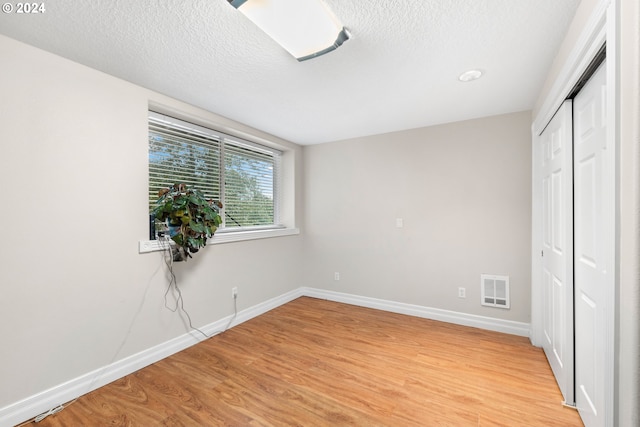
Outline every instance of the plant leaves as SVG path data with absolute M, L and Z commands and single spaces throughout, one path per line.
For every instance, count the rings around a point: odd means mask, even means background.
M 187 239 L 188 245 L 189 247 L 196 248 L 196 249 L 201 247 L 204 246 L 204 240 L 201 238 L 188 237 Z
M 203 233 L 205 232 L 205 228 L 204 224 L 193 222 L 195 221 L 190 221 L 189 223 L 189 227 L 193 230 L 198 233 Z
M 183 240 L 183 236 L 180 232 L 172 237 L 172 240 L 179 246 L 183 246 L 184 238 Z
M 200 190 L 181 184 L 176 183 L 166 189 L 160 191 L 156 204 L 152 211 L 158 221 L 166 222 L 177 227 L 177 233 L 171 237 L 178 247 L 183 248 L 186 255 L 190 257 L 189 252 L 197 252 L 198 248 L 205 246 L 208 237 L 212 236 L 223 221 L 218 212 L 221 205 L 212 200 L 208 201 Z
M 207 205 L 206 201 L 202 198 L 194 194 L 190 194 L 192 195 L 189 195 L 189 202 L 197 206 L 200 206 Z

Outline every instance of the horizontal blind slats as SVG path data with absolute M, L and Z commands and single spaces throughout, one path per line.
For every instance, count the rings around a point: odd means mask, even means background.
M 274 154 L 257 151 L 245 146 L 241 146 L 228 143 L 225 147 L 225 192 L 226 208 L 229 213 L 237 222 L 227 223 L 230 227 L 247 226 L 275 224 L 273 191 Z
M 207 198 L 219 199 L 220 194 L 219 175 L 220 143 L 218 139 L 186 128 L 175 128 L 163 123 L 159 123 L 150 118 L 149 125 L 149 192 L 150 208 L 152 208 L 158 196 L 158 191 L 175 183 L 182 183 L 193 186 L 202 191 Z
M 224 203 L 225 220 L 224 225 L 230 228 L 276 225 L 277 185 L 281 152 L 277 150 L 247 142 L 229 138 L 212 130 L 154 113 L 150 113 L 149 122 L 149 199 L 151 208 L 157 199 L 157 191 L 174 183 L 184 183 L 196 186 L 208 197 L 219 199 L 222 193 L 220 179 L 223 168 L 225 179 Z

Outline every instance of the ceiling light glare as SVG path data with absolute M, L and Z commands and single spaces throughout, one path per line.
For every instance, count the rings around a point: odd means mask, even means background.
M 229 3 L 241 12 L 263 31 L 278 43 L 299 61 L 313 58 L 335 50 L 351 37 L 342 24 L 328 8 L 322 0 L 228 0 Z
M 461 82 L 468 82 L 479 79 L 483 74 L 482 71 L 476 69 L 474 70 L 470 70 L 465 72 L 461 74 L 458 78 Z

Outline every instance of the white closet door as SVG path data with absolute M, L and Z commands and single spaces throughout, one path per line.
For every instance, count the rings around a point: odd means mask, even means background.
M 573 236 L 572 139 L 572 101 L 566 100 L 541 135 L 540 156 L 542 199 L 542 273 L 543 339 L 542 346 L 567 404 L 574 404 L 573 313 Z
M 604 408 L 605 402 L 605 358 L 607 341 L 605 323 L 606 290 L 607 275 L 612 274 L 611 266 L 606 265 L 607 255 L 605 209 L 607 205 L 604 192 L 609 174 L 606 170 L 608 152 L 606 133 L 606 69 L 602 64 L 574 99 L 574 170 L 575 188 L 574 192 L 575 262 L 575 304 L 576 404 L 586 427 L 605 426 Z

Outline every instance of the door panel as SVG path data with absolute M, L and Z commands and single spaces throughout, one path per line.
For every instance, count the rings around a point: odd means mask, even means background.
M 574 403 L 573 319 L 573 245 L 572 162 L 572 102 L 568 99 L 560 108 L 542 134 L 540 148 L 542 191 L 542 289 L 544 313 L 543 324 L 543 347 L 566 402 L 570 404 Z
M 604 189 L 608 187 L 606 166 L 608 153 L 606 143 L 606 68 L 601 66 L 574 99 L 574 164 L 576 185 L 574 194 L 575 252 L 575 304 L 576 404 L 586 427 L 604 426 L 605 378 L 606 367 L 604 358 L 607 341 L 605 334 L 605 304 L 607 275 L 612 273 L 606 263 L 605 196 Z

